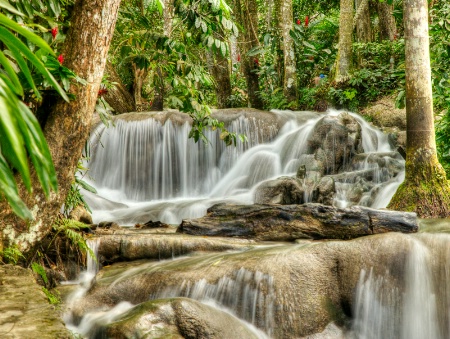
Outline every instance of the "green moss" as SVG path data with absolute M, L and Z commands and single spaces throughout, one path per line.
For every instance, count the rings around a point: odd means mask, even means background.
M 430 161 L 429 163 L 422 162 L 422 165 L 414 165 L 410 162 L 406 163 L 407 173 L 405 181 L 400 186 L 389 204 L 388 208 L 396 210 L 415 212 L 421 218 L 445 218 L 450 216 L 450 185 L 446 178 L 445 173 L 439 163 Z

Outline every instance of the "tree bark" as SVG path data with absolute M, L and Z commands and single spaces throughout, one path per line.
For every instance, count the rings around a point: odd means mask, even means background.
M 404 182 L 399 188 L 389 205 L 390 208 L 409 211 L 415 211 L 421 217 L 450 217 L 450 186 L 443 169 L 438 161 L 436 149 L 433 110 L 429 45 L 427 0 L 404 0 L 405 53 L 406 93 L 407 131 L 406 160 L 406 177 Z
M 140 110 L 140 108 L 142 104 L 142 91 L 143 85 L 146 79 L 148 74 L 148 70 L 146 69 L 142 69 L 133 62 L 132 65 L 134 77 L 133 86 L 133 94 L 134 100 L 137 110 Z
M 338 54 L 336 64 L 336 69 L 335 80 L 338 82 L 342 82 L 346 81 L 349 77 L 352 64 L 352 44 L 353 22 L 353 0 L 340 0 L 340 11 L 339 34 L 339 39 Z
M 351 239 L 368 235 L 390 232 L 399 232 L 410 233 L 417 232 L 418 228 L 416 214 L 393 211 L 383 211 L 360 206 L 354 206 L 350 208 L 341 209 L 331 206 L 310 203 L 301 205 L 247 205 L 217 204 L 208 209 L 207 215 L 201 218 L 183 220 L 176 232 L 194 235 L 239 237 L 270 241 L 291 241 L 302 238 L 315 239 Z
M 217 102 L 217 108 L 221 109 L 224 108 L 229 108 L 229 98 L 231 95 L 232 91 L 231 87 L 230 70 L 228 59 L 224 57 L 218 51 L 215 55 L 211 53 L 209 58 L 212 62 L 210 69 L 212 75 L 215 80 L 215 90 Z
M 105 72 L 109 76 L 108 80 L 116 84 L 104 95 L 104 98 L 109 105 L 114 109 L 114 114 L 119 114 L 128 112 L 132 112 L 136 110 L 134 99 L 130 92 L 126 88 L 116 71 L 113 65 L 107 60 Z
M 258 33 L 258 13 L 256 0 L 235 0 L 235 10 L 236 16 L 240 24 L 243 28 L 243 32 L 239 36 L 240 48 L 243 72 L 247 82 L 247 89 L 250 107 L 261 109 L 264 107 L 261 99 L 258 94 L 259 88 L 259 76 L 257 72 L 260 65 L 254 61 L 258 58 L 248 56 L 247 53 L 253 48 L 259 46 Z
M 276 10 L 279 33 L 281 40 L 281 48 L 283 56 L 282 81 L 283 91 L 288 102 L 296 102 L 297 96 L 297 84 L 296 67 L 294 45 L 293 38 L 289 35 L 293 25 L 293 7 L 292 0 L 277 0 Z
M 382 2 L 377 2 L 377 7 L 379 22 L 379 37 L 380 41 L 387 40 L 393 41 L 395 36 L 396 31 L 396 27 L 395 20 L 393 16 L 393 5 L 389 5 L 386 1 Z
M 114 31 L 120 0 L 78 0 L 74 6 L 71 25 L 63 50 L 66 61 L 64 65 L 71 69 L 79 76 L 87 81 L 87 85 L 71 84 L 70 93 L 74 95 L 76 99 L 68 103 L 60 100 L 53 108 L 46 123 L 44 131 L 56 169 L 59 186 L 59 191 L 51 193 L 48 199 L 46 199 L 35 174 L 33 177 L 33 193 L 29 195 L 25 188 L 21 187 L 22 197 L 32 211 L 34 219 L 29 221 L 23 221 L 17 218 L 3 201 L 0 205 L 0 228 L 3 242 L 8 246 L 14 244 L 23 252 L 27 252 L 49 233 L 73 181 L 76 169 L 91 128 L 91 122 L 112 36 Z
M 356 4 L 357 12 L 354 18 L 354 26 L 356 26 L 356 34 L 358 42 L 366 43 L 372 41 L 372 31 L 370 13 L 369 4 L 369 0 L 356 0 Z

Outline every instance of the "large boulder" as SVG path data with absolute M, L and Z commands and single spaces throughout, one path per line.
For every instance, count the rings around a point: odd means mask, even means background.
M 183 220 L 176 232 L 194 235 L 221 236 L 251 238 L 269 241 L 290 241 L 301 238 L 314 239 L 350 239 L 368 235 L 390 232 L 401 232 L 408 233 L 417 232 L 418 228 L 417 218 L 415 213 L 402 212 L 385 210 L 378 210 L 360 206 L 354 206 L 350 208 L 341 209 L 331 206 L 310 203 L 301 205 L 245 205 L 217 204 L 208 209 L 208 214 L 203 218 Z
M 237 318 L 226 312 L 191 299 L 183 298 L 174 298 L 151 301 L 140 304 L 131 309 L 112 323 L 105 326 L 100 332 L 105 337 L 119 339 L 144 338 L 169 338 L 176 339 L 180 338 L 205 339 L 238 338 L 258 339 L 257 334 Z
M 281 177 L 274 180 L 266 181 L 262 183 L 255 189 L 254 200 L 255 204 L 300 204 L 304 203 L 304 190 L 301 185 L 300 180 L 292 177 Z
M 351 159 L 355 155 L 363 152 L 361 136 L 361 128 L 356 119 L 347 113 L 342 113 L 336 116 L 325 116 L 316 124 L 308 139 L 308 154 L 315 154 L 315 159 L 322 163 L 322 175 L 327 174 L 337 174 Z

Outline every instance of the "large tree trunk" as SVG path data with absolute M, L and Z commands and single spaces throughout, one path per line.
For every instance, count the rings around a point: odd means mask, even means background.
M 259 109 L 263 109 L 263 104 L 258 94 L 259 88 L 259 77 L 257 72 L 259 65 L 257 58 L 248 56 L 247 53 L 253 48 L 259 46 L 258 33 L 258 13 L 256 0 L 235 0 L 235 12 L 238 20 L 244 31 L 239 35 L 241 58 L 242 62 L 243 72 L 247 82 L 247 87 L 249 102 L 251 107 Z
M 338 54 L 336 64 L 336 71 L 335 78 L 337 82 L 341 82 L 346 81 L 349 77 L 350 71 L 352 67 L 352 44 L 353 22 L 353 0 L 340 0 L 340 12 L 339 35 L 339 39 Z
M 296 102 L 297 96 L 297 86 L 296 67 L 294 45 L 293 38 L 289 35 L 293 25 L 293 7 L 292 0 L 277 0 L 276 10 L 279 33 L 281 40 L 281 48 L 283 56 L 282 81 L 283 91 L 288 102 Z
M 21 187 L 22 197 L 32 211 L 34 219 L 26 222 L 18 219 L 4 201 L 0 205 L 0 228 L 3 242 L 8 246 L 14 244 L 23 252 L 28 251 L 49 233 L 73 181 L 78 162 L 91 128 L 91 122 L 112 36 L 114 31 L 120 0 L 78 0 L 75 4 L 70 29 L 67 36 L 63 51 L 66 60 L 65 65 L 72 70 L 79 76 L 87 81 L 87 85 L 73 84 L 69 92 L 76 98 L 69 103 L 60 100 L 51 112 L 45 126 L 44 131 L 56 169 L 59 186 L 59 191 L 46 199 L 35 175 L 33 177 L 33 193 L 29 194 Z
M 353 22 L 356 27 L 356 34 L 358 42 L 366 43 L 372 41 L 372 31 L 370 13 L 369 4 L 369 0 L 356 0 L 356 5 L 357 11 Z
M 404 182 L 399 188 L 388 207 L 395 209 L 417 212 L 420 217 L 450 217 L 450 187 L 444 171 L 437 158 L 436 150 L 432 95 L 429 45 L 427 0 L 404 0 L 405 53 L 406 81 L 407 140 L 406 153 L 406 177 Z
M 393 41 L 395 36 L 396 31 L 396 27 L 395 20 L 393 16 L 393 5 L 389 5 L 386 1 L 382 2 L 377 2 L 377 8 L 379 20 L 379 35 L 380 41 L 387 40 Z
M 130 92 L 126 88 L 116 71 L 113 65 L 108 61 L 106 65 L 105 73 L 109 76 L 108 80 L 116 84 L 104 95 L 104 98 L 109 105 L 114 109 L 114 114 L 119 114 L 128 112 L 132 112 L 136 110 L 134 99 Z

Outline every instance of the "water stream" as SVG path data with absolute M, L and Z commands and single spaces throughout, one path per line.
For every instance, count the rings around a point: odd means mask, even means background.
M 387 136 L 371 126 L 356 114 L 350 114 L 358 123 L 361 134 L 361 149 L 353 154 L 344 154 L 341 165 L 337 166 L 327 158 L 323 161 L 328 170 L 320 174 L 309 166 L 318 155 L 311 150 L 311 140 L 315 130 L 324 119 L 337 119 L 342 112 L 332 110 L 325 115 L 308 112 L 292 112 L 276 111 L 270 123 L 240 116 L 230 122 L 229 130 L 248 135 L 249 142 L 226 148 L 216 134 L 208 131 L 209 145 L 195 144 L 187 138 L 190 127 L 188 122 L 150 118 L 137 121 L 117 120 L 115 128 L 98 127 L 91 140 L 91 157 L 87 179 L 99 192 L 95 195 L 85 191 L 85 198 L 93 210 L 94 222 L 113 220 L 124 226 L 151 220 L 177 224 L 182 218 L 202 217 L 208 208 L 217 202 L 254 203 L 254 191 L 261 182 L 283 176 L 294 176 L 300 166 L 306 165 L 305 201 L 313 201 L 317 186 L 324 175 L 333 178 L 336 187 L 330 202 L 339 207 L 362 205 L 378 208 L 386 207 L 404 177 L 404 161 L 389 143 Z M 295 329 L 299 321 L 293 308 L 299 307 L 296 293 L 277 290 L 276 272 L 292 275 L 295 269 L 305 264 L 292 264 L 302 254 L 312 250 L 309 244 L 268 246 L 237 253 L 203 255 L 201 259 L 197 257 L 139 263 L 122 273 L 109 276 L 111 286 L 131 286 L 138 277 L 180 270 L 180 277 L 173 276 L 173 282 L 154 290 L 146 296 L 147 300 L 183 297 L 198 300 L 218 310 L 224 310 L 240 320 L 258 338 L 285 337 L 280 320 Z M 354 292 L 351 311 L 352 323 L 337 330 L 329 338 L 395 338 L 410 339 L 429 338 L 444 339 L 450 336 L 450 235 L 426 233 L 412 236 L 405 236 L 406 260 L 400 263 L 388 264 L 383 275 L 374 264 L 361 266 L 359 278 L 351 288 Z M 69 328 L 87 338 L 96 338 L 95 328 L 112 322 L 134 306 L 132 302 L 122 301 L 111 307 L 103 307 L 84 315 L 83 319 L 75 320 L 70 311 L 64 316 Z M 80 279 L 81 286 L 68 301 L 69 308 L 86 295 L 97 271 L 97 264 L 91 260 L 88 264 L 88 270 Z M 205 273 L 205 277 L 191 278 L 181 267 L 191 267 Z M 403 272 L 402 278 L 394 279 L 387 267 L 391 264 Z M 282 262 L 290 262 L 291 266 L 284 272 Z M 236 267 L 222 268 L 226 262 L 234 263 Z M 97 244 L 93 240 L 89 245 L 95 252 Z M 336 242 L 336 253 L 343 251 Z M 336 137 L 328 133 L 324 139 Z M 285 286 L 297 286 L 294 281 Z

